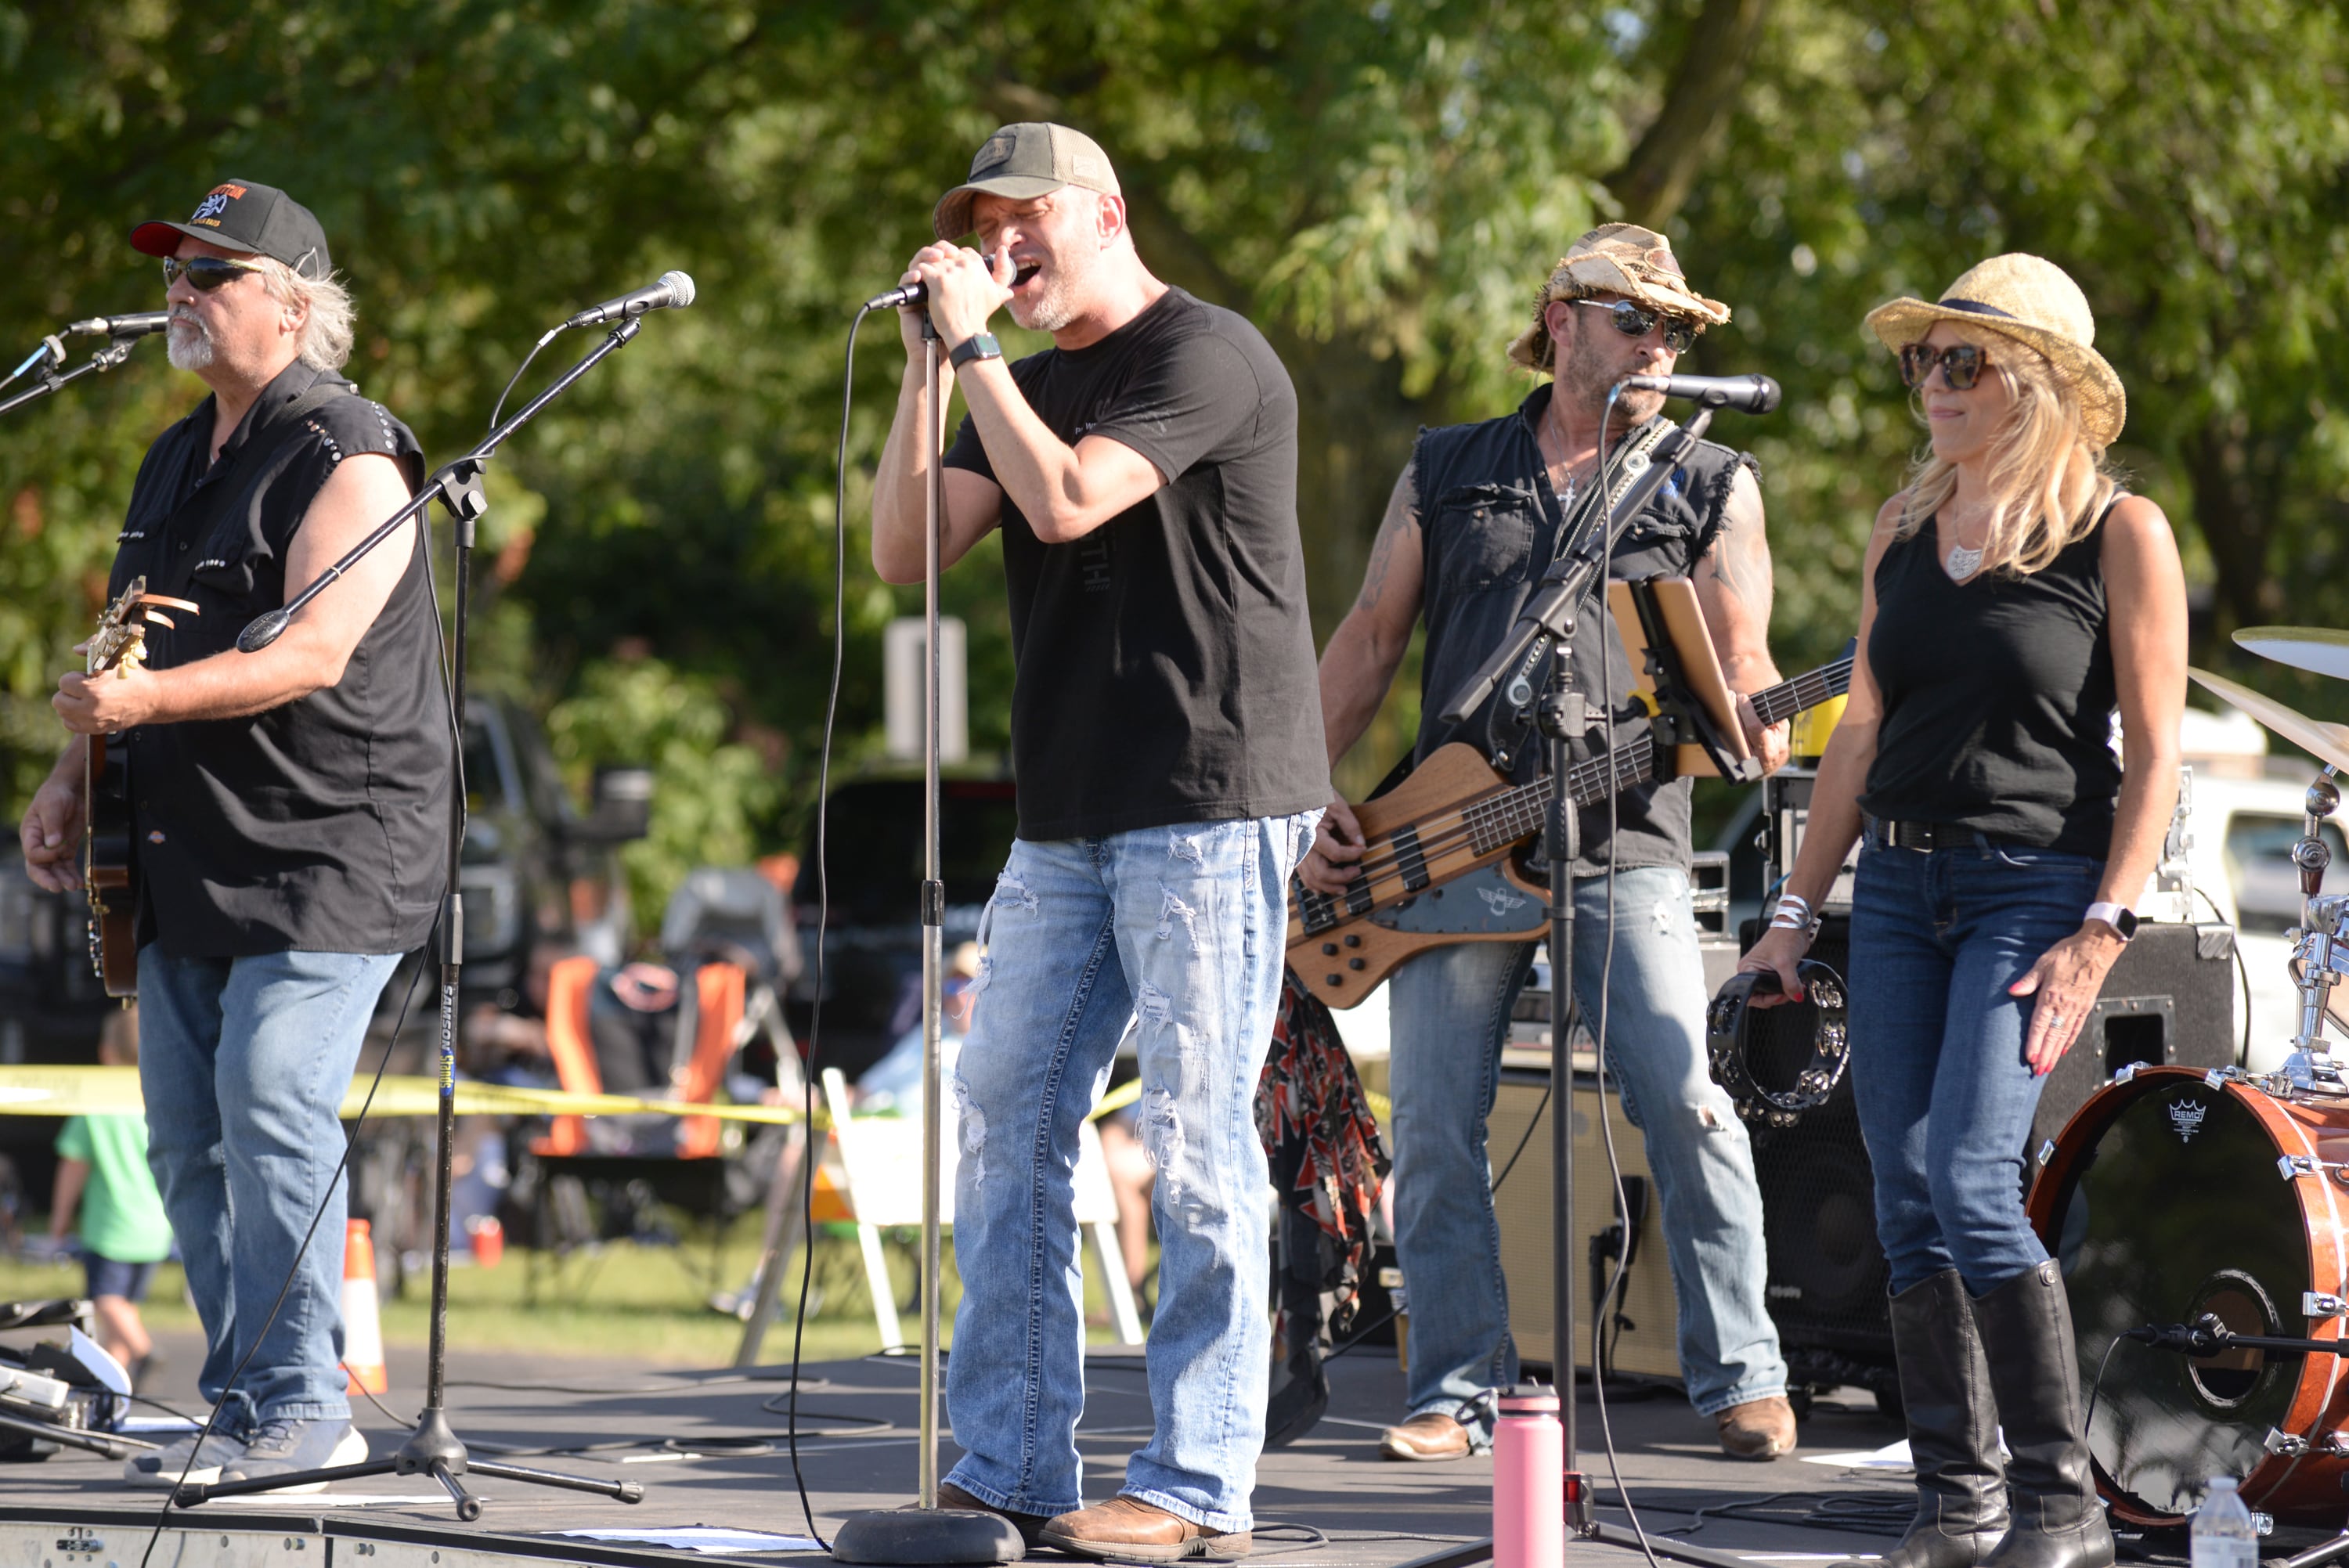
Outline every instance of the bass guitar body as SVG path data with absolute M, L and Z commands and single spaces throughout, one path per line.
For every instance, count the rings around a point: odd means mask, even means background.
M 1325 1004 L 1336 1009 L 1356 1006 L 1401 963 L 1426 946 L 1458 941 L 1526 941 L 1538 938 L 1545 922 L 1546 889 L 1521 872 L 1508 853 L 1527 830 L 1499 804 L 1519 794 L 1472 747 L 1457 743 L 1434 750 L 1397 789 L 1354 809 L 1367 845 L 1361 872 L 1344 893 L 1325 896 L 1293 884 L 1287 947 L 1288 964 Z

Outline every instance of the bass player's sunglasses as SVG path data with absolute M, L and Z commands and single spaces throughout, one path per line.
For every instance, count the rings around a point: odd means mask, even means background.
M 1961 344 L 1938 350 L 1924 342 L 1911 342 L 1899 351 L 1902 379 L 1911 388 L 1921 388 L 1937 365 L 1942 369 L 1946 384 L 1951 390 L 1962 392 L 1972 388 L 1990 362 L 1981 346 Z
M 1664 315 L 1628 300 L 1609 302 L 1578 298 L 1568 303 L 1607 311 L 1615 328 L 1629 337 L 1644 338 L 1661 320 L 1664 327 L 1663 341 L 1667 350 L 1676 355 L 1687 352 L 1702 330 L 1702 325 L 1684 317 Z
M 167 289 L 182 275 L 200 292 L 211 293 L 244 273 L 257 273 L 264 270 L 259 264 L 206 256 L 185 259 L 169 257 L 162 259 L 162 269 Z

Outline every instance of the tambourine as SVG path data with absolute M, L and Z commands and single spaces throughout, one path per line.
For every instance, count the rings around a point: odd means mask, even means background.
M 1778 994 L 1782 985 L 1774 972 L 1740 972 L 1727 981 L 1709 1004 L 1707 1052 L 1711 1076 L 1732 1098 L 1741 1117 L 1751 1123 L 1775 1128 L 1792 1127 L 1803 1113 L 1825 1106 L 1839 1085 L 1848 1064 L 1847 1008 L 1843 979 L 1826 963 L 1804 958 L 1796 966 L 1806 1002 L 1815 1009 L 1816 1020 L 1810 1057 L 1788 1089 L 1770 1089 L 1758 1083 L 1751 1068 L 1753 996 Z

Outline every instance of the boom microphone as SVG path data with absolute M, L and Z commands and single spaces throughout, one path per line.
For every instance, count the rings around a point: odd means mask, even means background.
M 1711 407 L 1729 407 L 1753 415 L 1772 412 L 1781 402 L 1782 390 L 1778 383 L 1764 375 L 1725 377 L 1675 376 L 1634 376 L 1625 378 L 1620 385 L 1630 390 L 1662 392 L 1668 397 L 1689 398 Z
M 693 304 L 696 294 L 694 283 L 686 273 L 673 270 L 663 273 L 657 283 L 580 312 L 563 324 L 568 329 L 632 319 L 655 309 L 683 308 Z
M 117 340 L 133 338 L 165 330 L 169 322 L 169 312 L 150 311 L 111 316 L 95 317 L 71 323 L 64 329 L 68 335 L 107 336 Z

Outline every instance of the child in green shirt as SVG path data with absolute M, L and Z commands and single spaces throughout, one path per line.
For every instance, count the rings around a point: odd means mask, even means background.
M 147 1161 L 147 1128 L 144 1117 L 134 1113 L 72 1117 L 66 1121 L 55 1147 L 61 1157 L 52 1202 L 50 1235 L 62 1243 L 78 1216 L 88 1294 L 94 1301 L 100 1345 L 129 1370 L 135 1387 L 150 1362 L 153 1346 L 139 1311 L 158 1264 L 171 1254 L 174 1238 Z M 136 1008 L 128 1008 L 108 1016 L 98 1051 L 103 1066 L 135 1066 L 138 1059 Z

